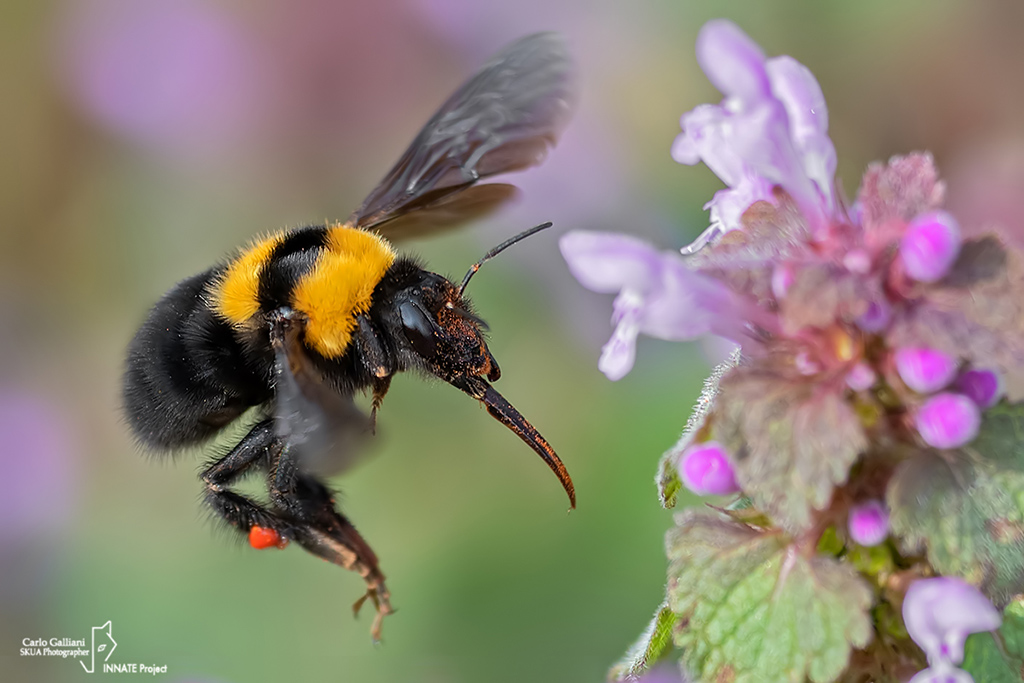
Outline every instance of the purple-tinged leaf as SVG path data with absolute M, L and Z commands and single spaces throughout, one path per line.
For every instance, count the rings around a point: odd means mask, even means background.
M 887 164 L 875 163 L 869 166 L 863 178 L 859 196 L 863 225 L 869 231 L 889 230 L 893 222 L 905 223 L 922 213 L 939 208 L 942 204 L 946 186 L 939 180 L 932 156 L 926 153 L 914 153 L 903 157 L 892 157 Z
M 932 286 L 922 287 L 919 298 L 911 302 L 894 320 L 890 329 L 889 340 L 893 346 L 929 346 L 969 361 L 973 366 L 994 368 L 1008 378 L 1007 386 L 1011 400 L 1019 399 L 1019 382 L 1013 381 L 1024 373 L 1024 267 L 1017 252 L 996 249 L 997 243 L 991 236 L 965 243 L 963 251 L 949 277 Z
M 713 421 L 713 437 L 723 443 L 733 456 L 739 485 L 755 504 L 787 530 L 797 531 L 809 528 L 813 522 L 812 511 L 824 509 L 829 504 L 834 486 L 845 482 L 851 465 L 868 444 L 857 416 L 844 399 L 845 385 L 840 382 L 825 384 L 794 380 L 748 366 L 738 366 L 723 377 Z
M 853 321 L 867 313 L 870 301 L 881 296 L 881 292 L 870 289 L 873 283 L 838 266 L 827 264 L 805 265 L 796 271 L 794 280 L 780 306 L 784 332 L 791 334 L 808 327 L 824 328 L 838 321 Z

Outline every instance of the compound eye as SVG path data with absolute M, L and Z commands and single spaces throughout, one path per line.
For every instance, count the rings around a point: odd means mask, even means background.
M 434 334 L 434 324 L 419 304 L 411 301 L 407 301 L 400 304 L 399 309 L 405 335 L 417 353 L 425 357 L 433 357 L 436 353 L 436 340 Z

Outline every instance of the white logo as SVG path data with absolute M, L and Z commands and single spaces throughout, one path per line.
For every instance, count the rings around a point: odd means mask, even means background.
M 106 654 L 102 661 L 106 662 L 118 645 L 112 636 L 112 623 L 109 619 L 104 625 L 91 628 L 92 643 L 91 652 L 92 650 L 90 666 L 88 668 L 84 662 L 79 662 L 83 667 L 86 672 L 91 673 L 95 672 L 95 660 L 97 654 Z M 98 633 L 100 642 L 97 644 L 97 637 Z
M 101 626 L 92 627 L 90 639 L 65 637 L 39 638 L 22 638 L 20 655 L 24 657 L 43 656 L 79 659 L 79 663 L 85 672 L 91 674 L 97 672 L 97 663 L 101 664 L 101 673 L 164 674 L 168 672 L 168 665 L 147 664 L 136 662 L 109 662 L 111 656 L 118 645 L 112 635 L 112 621 L 108 620 Z

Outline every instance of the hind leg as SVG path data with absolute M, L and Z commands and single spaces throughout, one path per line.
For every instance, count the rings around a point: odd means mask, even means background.
M 258 537 L 270 538 L 270 545 L 282 546 L 294 534 L 294 525 L 288 520 L 257 502 L 226 487 L 255 466 L 266 468 L 276 459 L 280 450 L 280 444 L 274 431 L 273 420 L 268 419 L 259 423 L 226 455 L 209 466 L 200 475 L 205 485 L 205 500 L 219 516 L 243 533 L 250 534 L 250 542 L 256 546 L 252 532 L 255 527 L 262 532 Z
M 382 619 L 393 611 L 389 601 L 390 595 L 384 582 L 385 578 L 380 570 L 376 554 L 346 517 L 336 510 L 334 496 L 326 486 L 314 477 L 299 472 L 293 454 L 286 448 L 277 457 L 271 469 L 270 495 L 275 508 L 286 518 L 297 522 L 290 536 L 309 552 L 359 574 L 367 584 L 367 593 L 352 606 L 356 614 L 368 598 L 378 611 L 370 630 L 374 640 L 379 641 Z
M 259 423 L 225 456 L 208 467 L 201 475 L 206 487 L 206 501 L 224 520 L 245 534 L 259 526 L 261 539 L 273 534 L 262 548 L 292 540 L 311 553 L 360 575 L 367 584 L 367 592 L 354 606 L 356 614 L 367 598 L 372 601 L 378 611 L 370 631 L 374 639 L 379 641 L 382 618 L 393 612 L 377 556 L 351 523 L 335 509 L 333 496 L 328 488 L 316 479 L 299 471 L 294 456 L 276 434 L 273 419 L 267 419 Z M 268 485 L 271 503 L 268 507 L 226 487 L 255 466 L 269 471 Z M 251 534 L 250 542 L 256 545 Z

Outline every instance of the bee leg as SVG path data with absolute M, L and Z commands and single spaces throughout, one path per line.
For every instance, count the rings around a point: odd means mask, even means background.
M 379 408 L 386 394 L 390 387 L 391 377 L 389 376 L 382 379 L 374 381 L 370 420 L 371 420 L 371 430 L 375 435 L 376 417 Z
M 274 531 L 282 540 L 292 536 L 293 525 L 283 518 L 247 497 L 225 487 L 231 483 L 255 465 L 267 465 L 274 457 L 274 451 L 280 448 L 274 429 L 273 420 L 264 420 L 253 427 L 247 435 L 225 456 L 209 465 L 200 475 L 205 485 L 205 500 L 219 516 L 243 533 L 249 533 L 254 526 Z
M 363 369 L 372 380 L 373 394 L 373 402 L 371 412 L 371 430 L 375 432 L 376 413 L 390 385 L 391 378 L 395 371 L 395 365 L 392 355 L 387 346 L 383 343 L 372 322 L 365 316 L 360 315 L 355 318 L 357 323 L 353 336 L 358 359 Z
M 291 537 L 309 552 L 360 575 L 366 583 L 368 592 L 353 605 L 355 613 L 368 598 L 378 610 L 370 631 L 374 641 L 379 641 L 382 619 L 394 611 L 389 602 L 390 595 L 384 582 L 385 578 L 379 568 L 377 556 L 348 519 L 336 510 L 333 494 L 326 486 L 314 477 L 300 473 L 295 466 L 294 459 L 286 447 L 273 464 L 271 478 L 271 499 L 282 515 L 296 522 Z

